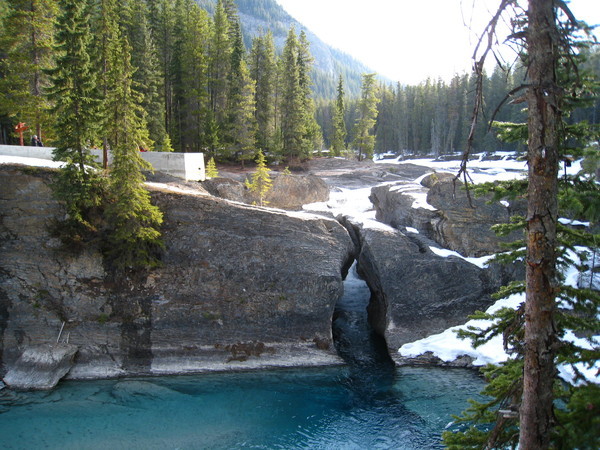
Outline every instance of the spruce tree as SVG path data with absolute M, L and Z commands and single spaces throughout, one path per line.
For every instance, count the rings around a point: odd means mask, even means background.
M 597 384 L 583 376 L 582 370 L 593 368 L 600 355 L 597 338 L 600 327 L 600 295 L 593 287 L 595 256 L 598 249 L 598 235 L 593 232 L 599 217 L 596 206 L 600 193 L 594 171 L 584 169 L 575 176 L 559 176 L 559 161 L 598 153 L 597 145 L 580 148 L 597 139 L 597 130 L 584 123 L 568 125 L 566 118 L 583 96 L 598 93 L 598 81 L 589 79 L 573 65 L 580 58 L 579 43 L 573 36 L 580 30 L 581 23 L 574 22 L 566 6 L 544 1 L 531 1 L 527 16 L 513 22 L 525 25 L 526 32 L 514 34 L 526 38 L 522 57 L 528 68 L 526 84 L 529 120 L 527 124 L 497 124 L 504 139 L 528 141 L 529 176 L 525 181 L 501 183 L 480 188 L 492 190 L 498 199 L 528 196 L 527 218 L 516 218 L 515 223 L 496 227 L 501 232 L 519 228 L 525 228 L 525 240 L 513 245 L 516 250 L 501 258 L 508 260 L 525 260 L 526 280 L 503 288 L 498 294 L 499 298 L 514 294 L 525 294 L 525 302 L 515 310 L 505 308 L 494 314 L 477 313 L 474 317 L 493 321 L 487 329 L 474 328 L 462 333 L 479 346 L 498 334 L 503 336 L 505 349 L 512 356 L 504 363 L 486 368 L 484 372 L 489 383 L 483 391 L 489 398 L 482 402 L 474 402 L 459 420 L 470 425 L 468 429 L 444 434 L 445 443 L 451 448 L 595 448 L 600 444 L 599 415 L 592 413 L 599 407 L 600 391 Z M 559 216 L 591 221 L 588 230 L 577 230 L 558 221 Z M 566 280 L 563 270 L 570 266 L 579 269 L 579 281 Z M 560 380 L 557 365 L 573 372 L 574 380 Z
M 304 156 L 303 151 L 306 147 L 304 144 L 304 140 L 307 133 L 306 126 L 307 123 L 305 114 L 304 91 L 300 83 L 300 72 L 298 62 L 299 44 L 293 27 L 288 34 L 284 48 L 282 58 L 281 126 L 283 142 L 283 156 L 290 161 L 296 161 Z
M 240 67 L 240 75 L 233 81 L 238 86 L 232 90 L 233 95 L 231 99 L 232 104 L 236 104 L 236 112 L 231 119 L 232 120 L 231 127 L 232 148 L 236 155 L 236 159 L 240 160 L 243 166 L 245 161 L 251 160 L 255 152 L 255 134 L 256 130 L 255 113 L 255 82 L 251 78 L 245 62 L 241 60 Z
M 358 151 L 358 159 L 362 160 L 363 158 L 372 159 L 375 145 L 375 138 L 373 129 L 376 123 L 377 113 L 377 106 L 379 102 L 377 95 L 377 87 L 375 78 L 376 74 L 364 74 L 363 78 L 361 94 L 357 110 L 357 117 L 354 134 L 354 146 Z
M 55 0 L 6 0 L 7 10 L 0 35 L 0 47 L 3 53 L 0 62 L 0 114 L 4 114 L 28 125 L 32 133 L 42 137 L 47 137 L 47 132 L 52 124 L 52 116 L 48 114 L 49 103 L 44 91 L 48 84 L 46 70 L 51 68 L 53 63 L 52 52 L 55 17 L 58 11 Z
M 276 126 L 276 95 L 277 69 L 274 42 L 272 32 L 254 38 L 250 54 L 249 66 L 250 70 L 250 74 L 255 83 L 255 98 L 256 138 L 256 146 L 266 152 L 273 152 L 275 148 L 274 144 L 275 140 Z
M 113 156 L 113 160 L 110 170 L 110 201 L 106 209 L 106 220 L 108 229 L 105 250 L 105 254 L 111 266 L 117 269 L 133 269 L 157 265 L 157 252 L 161 245 L 159 227 L 162 222 L 162 214 L 159 209 L 151 204 L 149 194 L 143 185 L 145 178 L 142 171 L 151 169 L 151 165 L 142 159 L 139 149 L 149 140 L 141 106 L 142 96 L 133 89 L 133 69 L 130 59 L 130 47 L 126 38 L 118 36 L 110 45 L 110 68 L 106 75 L 109 89 L 105 102 L 106 113 L 109 118 L 106 129 Z
M 222 144 L 225 140 L 227 127 L 228 97 L 229 88 L 228 83 L 231 67 L 232 49 L 229 32 L 230 26 L 229 20 L 226 12 L 224 8 L 222 0 L 218 0 L 213 20 L 213 26 L 211 42 L 209 53 L 209 89 L 212 115 L 216 124 L 213 129 L 218 130 L 218 139 Z
M 246 187 L 258 197 L 260 206 L 265 206 L 268 202 L 264 199 L 272 187 L 272 181 L 269 174 L 269 170 L 266 163 L 266 159 L 261 149 L 259 151 L 256 160 L 257 165 L 256 170 L 252 175 L 250 183 L 247 179 L 246 182 Z
M 57 55 L 56 68 L 50 72 L 49 98 L 54 102 L 53 112 L 56 122 L 56 137 L 57 145 L 53 155 L 53 160 L 65 162 L 53 186 L 56 197 L 66 204 L 68 233 L 76 240 L 86 231 L 94 230 L 91 213 L 101 204 L 102 186 L 100 172 L 94 169 L 96 164 L 88 148 L 94 140 L 97 125 L 100 121 L 99 110 L 100 101 L 98 97 L 93 66 L 88 52 L 92 37 L 89 25 L 89 11 L 86 3 L 78 0 L 61 0 L 59 4 L 61 11 L 56 25 L 55 48 Z
M 346 151 L 346 137 L 347 133 L 345 123 L 345 107 L 343 78 L 340 74 L 337 91 L 337 95 L 333 117 L 333 133 L 331 145 L 332 155 L 335 156 L 341 156 Z
M 162 99 L 160 65 L 156 45 L 152 35 L 149 20 L 149 10 L 146 0 L 129 0 L 124 4 L 123 14 L 121 18 L 121 24 L 126 33 L 132 48 L 131 63 L 136 68 L 133 78 L 140 92 L 143 96 L 142 105 L 145 111 L 150 140 L 154 143 L 153 151 L 169 152 L 173 150 L 165 126 L 165 105 Z
M 101 99 L 106 102 L 107 95 L 110 88 L 108 81 L 108 73 L 112 68 L 109 66 L 112 55 L 109 53 L 114 46 L 114 42 L 118 39 L 119 31 L 117 5 L 116 0 L 91 0 L 94 5 L 92 21 L 92 34 L 94 38 L 92 45 L 94 51 L 92 54 L 94 66 L 98 69 L 97 74 L 97 86 Z M 102 162 L 104 168 L 108 168 L 108 152 L 107 125 L 105 121 L 100 131 L 102 142 L 103 157 Z M 102 105 L 101 109 L 106 110 L 106 105 Z
M 208 178 L 215 178 L 219 176 L 218 169 L 217 169 L 214 157 L 211 157 L 208 162 L 206 166 L 206 170 L 205 170 L 207 179 Z
M 168 134 L 173 133 L 173 111 L 174 105 L 172 80 L 173 82 L 172 67 L 174 48 L 174 22 L 175 18 L 174 9 L 174 2 L 171 0 L 148 0 L 149 12 L 149 20 L 153 42 L 156 46 L 159 60 L 161 80 L 161 99 L 164 105 L 165 114 L 164 119 L 165 128 Z
M 315 116 L 315 105 L 312 94 L 312 80 L 310 75 L 314 59 L 310 53 L 310 47 L 306 33 L 302 30 L 299 37 L 298 46 L 298 69 L 299 83 L 302 97 L 305 135 L 303 137 L 302 157 L 306 158 L 310 158 L 314 150 L 320 151 L 322 147 L 322 135 L 320 127 L 317 122 Z
M 172 69 L 173 74 L 174 118 L 176 125 L 174 133 L 177 138 L 177 147 L 182 151 L 190 151 L 199 152 L 206 145 L 205 130 L 205 125 L 209 117 L 209 99 L 207 90 L 208 80 L 208 52 L 210 29 L 209 16 L 192 0 L 178 0 L 175 7 L 176 19 L 176 25 L 174 33 L 175 41 Z

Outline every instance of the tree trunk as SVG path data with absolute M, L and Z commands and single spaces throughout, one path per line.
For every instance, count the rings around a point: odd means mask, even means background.
M 520 413 L 520 449 L 545 449 L 549 448 L 550 432 L 553 421 L 553 387 L 555 376 L 556 329 L 554 321 L 555 299 L 555 280 L 557 201 L 558 147 L 559 99 L 560 95 L 556 83 L 555 70 L 558 56 L 554 39 L 557 35 L 556 20 L 552 0 L 529 0 L 527 42 L 529 63 L 528 68 L 530 86 L 527 95 L 529 111 L 528 124 L 528 146 L 529 182 L 528 189 L 527 248 L 524 368 L 523 395 Z

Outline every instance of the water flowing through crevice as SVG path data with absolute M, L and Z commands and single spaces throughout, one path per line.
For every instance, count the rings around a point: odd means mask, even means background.
M 371 292 L 367 284 L 358 274 L 356 261 L 349 270 L 344 282 L 344 295 L 337 303 L 334 313 L 332 329 L 336 350 L 348 365 L 350 373 L 349 381 L 360 395 L 368 396 L 391 389 L 394 383 L 396 374 L 395 365 L 388 352 L 384 338 L 376 333 L 368 319 L 367 309 L 371 296 Z
M 371 292 L 367 284 L 357 273 L 357 265 L 355 261 L 349 270 L 344 282 L 344 295 L 338 302 L 334 311 L 333 326 L 333 334 L 337 351 L 350 367 L 359 370 L 384 370 L 390 372 L 394 364 L 388 353 L 384 338 L 377 334 L 369 322 L 367 310 L 371 296 Z

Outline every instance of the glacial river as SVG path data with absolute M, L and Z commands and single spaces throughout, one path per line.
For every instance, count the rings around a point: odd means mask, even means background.
M 315 369 L 299 369 L 186 376 L 76 382 L 63 380 L 54 391 L 18 393 L 5 389 L 0 392 L 0 449 L 229 449 L 244 448 L 267 449 L 428 449 L 441 448 L 440 435 L 452 418 L 467 406 L 467 398 L 477 396 L 483 381 L 472 371 L 457 369 L 394 367 L 380 342 L 367 324 L 365 311 L 369 295 L 368 289 L 352 269 L 345 283 L 346 293 L 335 314 L 334 329 L 338 351 L 348 364 L 342 367 Z

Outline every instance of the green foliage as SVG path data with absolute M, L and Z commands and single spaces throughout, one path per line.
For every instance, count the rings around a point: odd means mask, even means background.
M 565 406 L 557 408 L 556 413 L 557 421 L 560 425 L 554 429 L 554 435 L 553 439 L 556 444 L 556 448 L 567 448 L 588 449 L 590 450 L 600 448 L 600 433 L 597 432 L 600 428 L 600 386 L 591 383 L 577 386 L 570 386 L 565 389 L 562 398 L 567 402 Z
M 255 113 L 257 125 L 256 136 L 256 146 L 268 153 L 275 151 L 276 127 L 277 119 L 276 112 L 277 100 L 276 96 L 277 90 L 277 67 L 274 42 L 272 33 L 268 33 L 253 38 L 249 61 L 250 74 L 255 83 L 255 99 L 256 111 Z
M 56 122 L 57 147 L 54 152 L 54 160 L 65 162 L 65 166 L 56 178 L 53 187 L 55 196 L 65 204 L 67 215 L 63 229 L 70 229 L 69 235 L 80 238 L 96 228 L 91 218 L 95 209 L 100 206 L 104 188 L 103 178 L 99 172 L 93 168 L 97 166 L 88 148 L 89 143 L 94 141 L 99 120 L 99 99 L 97 93 L 95 79 L 88 51 L 91 43 L 91 35 L 89 27 L 89 15 L 85 3 L 73 0 L 64 0 L 60 3 L 62 12 L 57 21 L 56 50 L 58 55 L 56 68 L 49 72 L 51 84 L 48 97 L 54 102 L 53 112 Z
M 219 175 L 214 158 L 215 157 L 211 157 L 208 162 L 206 168 L 206 177 L 209 178 L 215 178 L 219 176 Z
M 299 43 L 294 29 L 291 29 L 288 34 L 282 57 L 282 91 L 281 114 L 281 125 L 283 141 L 283 156 L 292 161 L 299 159 L 306 156 L 306 147 L 304 138 L 307 135 L 306 124 L 307 126 L 304 94 L 305 92 L 301 83 L 301 76 L 299 64 Z
M 344 90 L 343 79 L 340 74 L 336 100 L 332 123 L 333 131 L 333 135 L 331 145 L 331 152 L 333 156 L 340 156 L 346 151 L 346 140 L 347 134 L 345 122 L 345 113 Z
M 358 117 L 355 125 L 354 138 L 354 146 L 358 151 L 358 156 L 359 160 L 365 158 L 372 159 L 375 145 L 375 137 L 373 129 L 376 123 L 377 113 L 377 106 L 379 102 L 377 95 L 378 91 L 375 82 L 375 74 L 364 74 L 361 96 L 358 106 Z
M 272 181 L 269 174 L 269 170 L 266 164 L 266 160 L 263 152 L 259 150 L 256 161 L 257 165 L 256 170 L 252 175 L 252 181 L 250 182 L 246 179 L 246 187 L 258 196 L 260 206 L 266 205 L 265 197 L 272 187 Z
M 52 116 L 48 110 L 50 104 L 44 92 L 48 85 L 48 77 L 45 71 L 52 67 L 54 22 L 58 9 L 55 0 L 5 0 L 6 12 L 0 18 L 2 25 L 0 29 L 0 46 L 2 53 L 0 60 L 0 113 L 25 123 L 30 127 L 30 132 L 39 136 L 51 137 Z
M 485 400 L 480 401 L 470 400 L 470 407 L 455 419 L 453 430 L 445 431 L 442 436 L 445 444 L 449 449 L 457 450 L 461 449 L 506 448 L 516 449 L 519 435 L 518 428 L 518 407 L 521 394 L 521 382 L 523 367 L 523 361 L 514 359 L 498 366 L 490 365 L 481 370 L 488 384 L 481 393 Z
M 158 251 L 162 245 L 159 228 L 162 222 L 162 212 L 150 202 L 150 195 L 143 185 L 145 178 L 142 171 L 151 169 L 150 165 L 141 158 L 139 150 L 149 139 L 141 105 L 141 95 L 132 88 L 133 67 L 130 62 L 130 47 L 127 39 L 118 37 L 110 45 L 109 71 L 106 78 L 109 89 L 105 100 L 106 110 L 106 129 L 113 156 L 113 161 L 110 172 L 110 191 L 111 197 L 106 209 L 107 235 L 105 244 L 105 255 L 110 265 L 117 269 L 133 269 L 156 266 L 158 262 Z
M 231 129 L 232 148 L 235 153 L 237 159 L 243 161 L 250 160 L 254 157 L 255 132 L 256 128 L 255 113 L 255 82 L 251 78 L 247 67 L 244 61 L 241 61 L 239 67 L 239 74 L 233 81 L 237 87 L 233 91 L 232 100 L 232 104 L 235 105 L 235 112 L 232 112 L 230 117 Z

